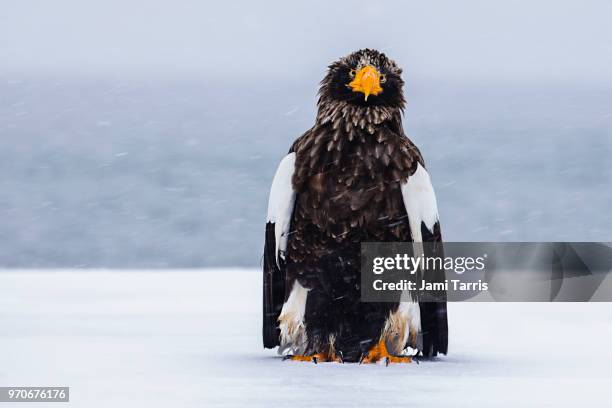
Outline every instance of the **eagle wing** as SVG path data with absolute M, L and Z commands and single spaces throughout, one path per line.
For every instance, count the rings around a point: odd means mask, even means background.
M 416 247 L 420 244 L 424 257 L 444 257 L 436 197 L 429 175 L 421 163 L 417 163 L 416 170 L 401 187 L 402 195 L 408 217 L 412 239 Z M 438 352 L 447 354 L 448 338 L 447 312 L 446 301 L 428 302 L 421 301 L 419 305 L 420 315 L 420 330 L 418 342 L 418 347 L 425 357 L 436 356 Z M 428 281 L 444 282 L 445 278 L 444 269 L 428 270 Z M 428 242 L 437 244 L 421 245 Z
M 292 183 L 292 178 L 294 171 L 296 154 L 292 151 L 280 162 L 274 177 L 269 197 L 265 238 L 263 276 L 263 339 L 265 348 L 273 348 L 279 345 L 279 335 L 278 320 L 285 298 L 285 253 L 296 196 Z

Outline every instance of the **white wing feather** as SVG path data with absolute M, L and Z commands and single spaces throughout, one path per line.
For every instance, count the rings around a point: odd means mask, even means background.
M 290 229 L 290 224 L 296 196 L 292 186 L 292 181 L 295 165 L 296 153 L 290 153 L 281 161 L 274 177 L 269 197 L 267 217 L 267 222 L 274 223 L 275 233 L 275 242 L 276 246 L 275 250 L 277 266 L 279 263 L 279 255 L 284 258 L 284 252 L 287 246 L 287 235 Z
M 422 222 L 431 233 L 435 225 L 439 220 L 436 196 L 429 175 L 419 162 L 416 170 L 401 187 L 404 204 L 407 212 L 412 237 L 414 242 L 413 246 L 416 255 L 423 254 L 421 226 Z M 409 291 L 402 292 L 400 306 L 398 310 L 402 316 L 408 323 L 409 327 L 413 327 L 420 331 L 420 315 L 418 303 L 414 302 Z
M 438 211 L 435 193 L 428 173 L 419 163 L 416 170 L 413 175 L 408 178 L 407 182 L 402 184 L 401 188 L 404 204 L 408 215 L 411 232 L 414 242 L 422 242 L 421 223 L 424 223 L 428 230 L 433 231 L 434 226 L 438 220 Z

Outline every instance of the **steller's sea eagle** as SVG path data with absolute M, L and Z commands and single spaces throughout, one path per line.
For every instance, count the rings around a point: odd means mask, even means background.
M 409 362 L 410 358 L 403 353 L 409 347 L 417 349 L 426 357 L 448 352 L 446 302 L 429 303 L 410 301 L 391 303 L 360 303 L 360 242 L 442 242 L 435 195 L 422 157 L 417 147 L 405 135 L 401 124 L 404 105 L 402 71 L 395 62 L 376 50 L 363 49 L 332 63 L 320 85 L 317 117 L 313 127 L 296 140 L 280 163 L 274 177 L 269 198 L 265 239 L 263 281 L 263 339 L 265 348 L 274 348 L 296 360 L 312 361 L 375 362 L 383 359 L 388 362 Z

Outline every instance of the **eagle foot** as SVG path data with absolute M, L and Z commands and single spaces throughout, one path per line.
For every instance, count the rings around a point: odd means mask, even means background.
M 408 356 L 398 356 L 390 354 L 388 351 L 384 340 L 381 340 L 369 350 L 367 354 L 363 355 L 360 361 L 360 364 L 366 364 L 377 363 L 380 361 L 384 361 L 387 366 L 391 363 L 412 363 L 412 357 Z
M 320 362 L 334 362 L 343 363 L 341 356 L 335 354 L 323 353 L 319 353 L 311 355 L 289 355 L 285 356 L 284 360 L 288 359 L 293 361 L 312 362 L 316 364 Z

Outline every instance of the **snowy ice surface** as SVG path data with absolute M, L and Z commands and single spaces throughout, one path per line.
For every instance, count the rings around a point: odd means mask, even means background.
M 449 305 L 450 355 L 417 364 L 385 366 L 381 365 L 317 364 L 282 361 L 275 352 L 261 347 L 261 274 L 254 270 L 211 269 L 187 271 L 0 271 L 0 386 L 71 386 L 71 407 L 186 407 L 241 406 L 257 407 L 364 406 L 486 406 L 600 406 L 608 404 L 612 372 L 612 305 L 603 303 L 560 304 L 542 303 L 455 303 Z

